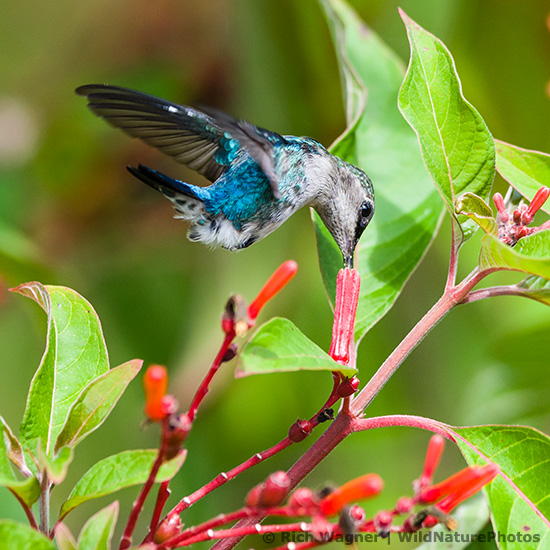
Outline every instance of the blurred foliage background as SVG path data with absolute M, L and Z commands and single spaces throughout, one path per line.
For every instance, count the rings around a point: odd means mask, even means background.
M 307 209 L 298 213 L 273 235 L 236 255 L 187 242 L 185 224 L 172 219 L 171 204 L 125 172 L 125 165 L 141 162 L 189 182 L 201 182 L 196 175 L 95 118 L 73 91 L 78 85 L 98 82 L 125 85 L 181 103 L 210 105 L 281 133 L 312 136 L 328 146 L 345 128 L 338 69 L 321 9 L 315 1 L 283 0 L 209 0 L 182 2 L 178 0 L 95 0 L 87 3 L 30 1 L 4 3 L 0 20 L 0 278 L 0 345 L 1 357 L 0 412 L 16 430 L 24 409 L 27 388 L 44 348 L 45 316 L 37 306 L 6 289 L 29 280 L 72 287 L 92 302 L 102 321 L 113 366 L 135 357 L 169 366 L 173 391 L 184 408 L 221 342 L 219 318 L 226 298 L 236 291 L 251 299 L 271 272 L 286 258 L 299 261 L 299 276 L 262 314 L 286 316 L 327 350 L 331 332 L 331 314 L 318 270 L 313 229 Z M 526 423 L 549 432 L 549 311 L 536 302 L 506 297 L 458 308 L 436 328 L 406 362 L 369 409 L 369 414 L 411 413 L 432 417 L 451 424 Z M 550 152 L 550 26 L 548 2 L 402 0 L 398 4 L 421 25 L 443 40 L 453 53 L 466 97 L 481 112 L 495 137 L 528 148 Z M 190 450 L 186 466 L 172 485 L 174 502 L 220 473 L 283 438 L 295 417 L 307 417 L 320 406 L 331 385 L 330 377 L 319 374 L 272 375 L 233 380 L 231 364 L 219 374 L 187 444 Z M 391 506 L 397 497 L 410 493 L 410 483 L 419 473 L 429 435 L 413 429 L 386 429 L 357 435 L 344 442 L 306 481 L 311 488 L 341 482 L 371 470 L 386 478 L 386 490 L 372 510 Z M 364 382 L 439 296 L 444 287 L 450 237 L 449 224 L 445 220 L 435 243 L 390 313 L 367 336 L 360 347 L 359 364 Z M 52 495 L 55 508 L 76 480 L 99 458 L 129 448 L 156 446 L 157 429 L 141 429 L 143 403 L 140 383 L 134 382 L 104 427 L 80 445 L 67 482 Z M 275 469 L 287 468 L 311 443 L 310 439 L 247 473 L 188 510 L 183 521 L 188 525 L 240 506 L 248 489 Z M 408 45 L 395 0 L 351 1 L 367 23 L 407 61 Z M 90 502 L 69 515 L 68 524 L 75 532 L 99 506 Z M 0 516 L 24 519 L 10 494 L 1 489 Z M 439 475 L 451 473 L 462 465 L 458 451 L 448 448 Z M 476 264 L 476 238 L 461 253 L 463 275 Z M 124 520 L 135 493 L 129 489 L 120 495 Z M 505 191 L 504 181 L 496 180 L 496 190 Z M 503 275 L 500 280 L 519 280 L 516 275 Z

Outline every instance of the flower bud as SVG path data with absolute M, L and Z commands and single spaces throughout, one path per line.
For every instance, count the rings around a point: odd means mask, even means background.
M 183 527 L 180 516 L 177 514 L 172 514 L 165 519 L 160 525 L 157 529 L 154 536 L 154 543 L 161 544 L 178 535 Z
M 149 420 L 154 421 L 163 421 L 167 416 L 163 403 L 167 388 L 168 382 L 167 371 L 165 367 L 160 365 L 151 365 L 147 370 L 144 376 L 143 381 L 146 402 L 144 411 Z
M 397 514 L 404 515 L 410 513 L 414 506 L 414 501 L 410 498 L 405 496 L 398 499 L 395 507 Z
M 319 501 L 313 492 L 307 488 L 299 488 L 290 495 L 288 503 L 288 507 L 292 510 L 297 512 L 301 510 L 305 512 L 303 515 L 312 515 L 312 513 L 318 509 Z M 303 514 L 295 514 L 299 516 Z
M 259 506 L 267 508 L 277 506 L 283 502 L 288 493 L 290 485 L 290 480 L 285 471 L 278 471 L 271 474 L 264 483 L 259 495 Z
M 352 395 L 357 391 L 359 384 L 359 379 L 355 376 L 351 377 L 353 378 L 348 378 L 341 382 L 337 388 L 337 392 L 339 396 L 343 398 L 348 397 Z
M 294 443 L 302 441 L 311 433 L 312 429 L 311 423 L 307 420 L 301 420 L 299 419 L 290 427 L 288 435 L 289 439 Z
M 247 495 L 245 499 L 245 506 L 249 508 L 255 508 L 259 506 L 259 501 L 261 492 L 265 484 L 261 483 L 252 488 Z

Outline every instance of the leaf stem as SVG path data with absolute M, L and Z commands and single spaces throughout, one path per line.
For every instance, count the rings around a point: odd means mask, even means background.
M 456 241 L 456 234 L 457 226 L 453 218 L 451 221 L 451 239 L 452 243 L 451 247 L 449 265 L 447 280 L 445 290 L 449 291 L 454 288 L 456 282 L 456 278 L 458 263 L 458 255 L 461 243 Z

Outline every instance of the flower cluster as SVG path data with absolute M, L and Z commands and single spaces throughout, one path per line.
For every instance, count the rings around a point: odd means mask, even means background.
M 529 205 L 521 204 L 510 214 L 507 209 L 505 201 L 500 193 L 494 194 L 493 198 L 497 211 L 497 216 L 498 238 L 506 244 L 513 246 L 522 238 L 544 229 L 550 228 L 550 222 L 547 222 L 538 227 L 528 227 L 532 222 L 536 213 L 540 210 L 550 195 L 550 188 L 546 187 L 541 187 L 536 193 L 533 199 Z

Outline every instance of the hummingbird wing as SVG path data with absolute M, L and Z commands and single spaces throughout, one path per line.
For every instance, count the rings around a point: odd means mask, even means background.
M 237 155 L 240 146 L 244 148 L 260 166 L 270 181 L 274 196 L 279 198 L 279 192 L 272 153 L 273 145 L 278 142 L 284 142 L 284 138 L 275 133 L 260 129 L 244 121 L 236 121 L 228 115 L 216 111 L 211 115 L 189 106 L 175 104 L 148 94 L 116 86 L 92 84 L 78 87 L 75 93 L 88 98 L 88 107 L 98 116 L 132 136 L 139 138 L 214 182 L 228 167 Z

